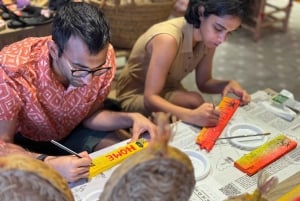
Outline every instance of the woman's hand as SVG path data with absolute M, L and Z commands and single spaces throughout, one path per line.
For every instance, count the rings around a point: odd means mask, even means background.
M 220 115 L 220 111 L 211 103 L 204 103 L 197 108 L 190 111 L 182 121 L 201 127 L 212 127 L 217 125 L 219 121 Z
M 47 156 L 44 162 L 53 168 L 57 171 L 69 182 L 74 182 L 78 180 L 83 178 L 87 178 L 89 175 L 89 169 L 92 162 L 92 161 L 87 152 L 85 151 L 78 154 L 83 157 L 82 158 L 78 158 L 78 157 L 72 155 L 66 156 Z
M 238 82 L 234 80 L 230 80 L 228 84 L 227 84 L 223 90 L 222 95 L 225 96 L 229 93 L 232 93 L 240 98 L 241 104 L 241 105 L 245 105 L 249 103 L 251 101 L 251 97 L 247 92 L 247 91 L 242 88 Z

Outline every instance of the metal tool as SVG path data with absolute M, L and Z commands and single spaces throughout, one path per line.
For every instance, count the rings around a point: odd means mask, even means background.
M 216 140 L 227 139 L 242 138 L 250 137 L 259 136 L 264 136 L 272 134 L 270 133 L 259 133 L 257 134 L 242 135 L 235 136 L 223 137 L 219 138 Z

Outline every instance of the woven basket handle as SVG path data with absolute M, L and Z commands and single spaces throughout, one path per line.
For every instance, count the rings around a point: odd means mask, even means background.
M 102 0 L 100 4 L 100 8 L 102 8 L 106 5 L 106 1 L 108 0 Z M 122 0 L 114 0 L 115 5 L 118 6 L 120 5 L 120 1 Z M 135 0 L 130 0 L 131 2 L 131 4 L 135 4 Z

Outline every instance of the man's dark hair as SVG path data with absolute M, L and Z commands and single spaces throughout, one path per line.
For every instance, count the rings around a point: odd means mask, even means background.
M 48 0 L 48 5 L 49 9 L 56 11 L 61 7 L 66 4 L 72 1 L 70 0 Z
M 238 17 L 242 20 L 243 20 L 248 16 L 251 14 L 251 10 L 252 6 L 254 0 L 190 0 L 186 11 L 185 16 L 184 16 L 188 23 L 193 24 L 194 27 L 199 28 L 201 23 L 200 19 L 199 6 L 203 6 L 204 10 L 203 17 L 207 17 L 211 15 L 215 15 L 221 17 L 226 15 L 230 15 Z
M 81 2 L 70 2 L 59 9 L 57 13 L 54 18 L 52 28 L 52 38 L 57 45 L 59 49 L 59 56 L 61 56 L 64 50 L 64 48 L 70 37 L 73 36 L 79 37 L 87 46 L 91 54 L 96 54 L 105 47 L 110 41 L 110 30 L 108 22 L 103 12 L 97 7 L 87 3 Z

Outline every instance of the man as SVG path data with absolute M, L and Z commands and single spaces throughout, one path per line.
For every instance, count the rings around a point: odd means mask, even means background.
M 109 27 L 105 17 L 99 9 L 87 3 L 69 3 L 58 11 L 53 21 L 52 37 L 28 38 L 5 47 L 0 53 L 0 141 L 0 155 L 8 155 L 14 153 L 23 153 L 43 160 L 63 175 L 68 181 L 72 182 L 88 176 L 88 172 L 91 161 L 86 151 L 91 152 L 120 141 L 112 131 L 122 128 L 132 127 L 133 140 L 137 139 L 141 133 L 148 131 L 154 137 L 155 127 L 148 119 L 137 113 L 126 113 L 104 110 L 103 103 L 109 92 L 110 85 L 113 79 L 116 68 L 115 52 L 110 44 Z M 43 154 L 58 153 L 49 140 L 55 140 L 80 153 L 82 158 L 71 156 L 48 156 Z

